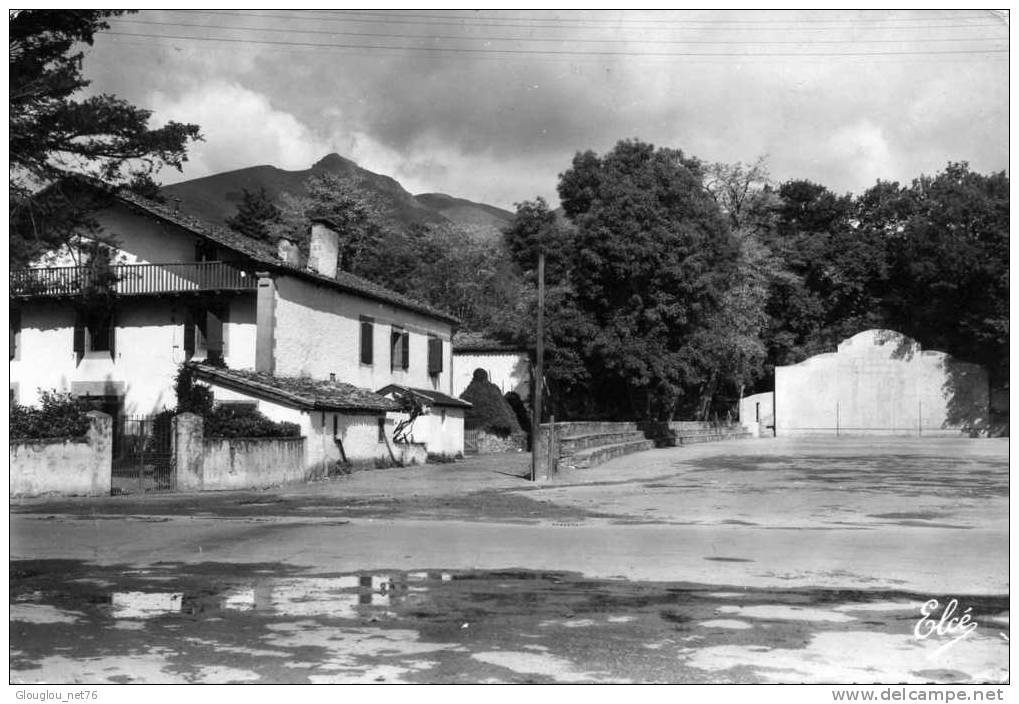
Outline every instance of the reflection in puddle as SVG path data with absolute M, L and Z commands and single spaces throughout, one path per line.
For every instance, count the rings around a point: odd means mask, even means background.
M 171 613 L 177 613 L 181 611 L 183 594 L 179 592 L 163 592 L 157 593 L 135 592 L 116 592 L 111 595 L 113 615 L 118 618 L 150 618 Z
M 364 574 L 317 578 L 284 578 L 263 580 L 250 587 L 232 589 L 223 595 L 222 606 L 227 609 L 239 611 L 258 611 L 288 616 L 318 616 L 340 618 L 354 618 L 363 614 L 394 616 L 390 608 L 417 598 L 429 589 L 426 582 L 449 582 L 454 576 L 447 572 L 414 572 L 405 574 Z

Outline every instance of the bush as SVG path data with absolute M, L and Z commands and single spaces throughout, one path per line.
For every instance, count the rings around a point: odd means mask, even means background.
M 81 437 L 85 435 L 89 427 L 89 420 L 86 415 L 91 409 L 83 399 L 74 397 L 67 393 L 52 391 L 41 391 L 39 408 L 29 407 L 14 404 L 11 409 L 9 438 L 38 438 Z
M 300 433 L 298 424 L 286 422 L 274 422 L 250 406 L 222 405 L 215 408 L 204 416 L 204 436 L 209 437 L 230 437 L 234 438 L 251 437 L 299 437 Z
M 499 387 L 488 381 L 488 373 L 481 369 L 477 369 L 471 382 L 460 397 L 472 404 L 472 408 L 465 410 L 465 427 L 469 429 L 479 428 L 501 437 L 506 437 L 521 430 L 513 410 L 503 397 Z
M 212 412 L 214 403 L 213 393 L 210 387 L 195 381 L 192 369 L 186 365 L 182 365 L 179 370 L 175 379 L 175 391 L 177 399 L 176 413 L 190 412 L 205 416 Z

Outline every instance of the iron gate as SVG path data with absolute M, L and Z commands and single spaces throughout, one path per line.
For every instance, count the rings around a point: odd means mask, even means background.
M 118 421 L 113 445 L 112 486 L 113 493 L 129 493 L 159 491 L 172 491 L 176 489 L 176 476 L 173 465 L 171 441 L 171 415 L 167 413 L 148 416 L 122 416 Z

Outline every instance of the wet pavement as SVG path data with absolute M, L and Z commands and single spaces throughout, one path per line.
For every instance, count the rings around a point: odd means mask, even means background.
M 82 682 L 595 682 L 944 681 L 1001 681 L 1007 674 L 1007 597 L 968 597 L 962 603 L 985 629 L 936 654 L 938 644 L 914 639 L 915 614 L 928 596 L 897 592 L 826 590 L 723 590 L 707 585 L 591 579 L 568 572 L 402 570 L 340 574 L 308 574 L 282 564 L 156 564 L 143 570 L 115 564 L 99 570 L 77 561 L 19 561 L 12 564 L 12 678 L 18 682 Z
M 257 492 L 19 502 L 11 505 L 10 672 L 13 683 L 585 682 L 1002 682 L 1008 678 L 1007 444 L 929 443 L 785 443 L 745 441 L 641 453 L 534 487 L 513 479 L 514 462 L 429 468 L 364 474 L 340 481 Z M 977 627 L 950 633 L 935 630 L 964 612 Z M 503 473 L 487 488 L 484 473 Z

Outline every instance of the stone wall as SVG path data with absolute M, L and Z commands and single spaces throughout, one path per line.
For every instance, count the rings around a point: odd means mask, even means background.
M 111 487 L 112 443 L 112 418 L 108 415 L 94 410 L 88 413 L 89 427 L 84 438 L 32 439 L 11 439 L 9 446 L 10 497 L 20 497 L 47 495 L 79 495 L 92 496 L 109 495 Z
M 290 482 L 302 481 L 309 478 L 305 465 L 305 438 L 204 438 L 203 419 L 195 414 L 183 413 L 173 419 L 173 447 L 178 489 L 192 491 L 262 488 Z

